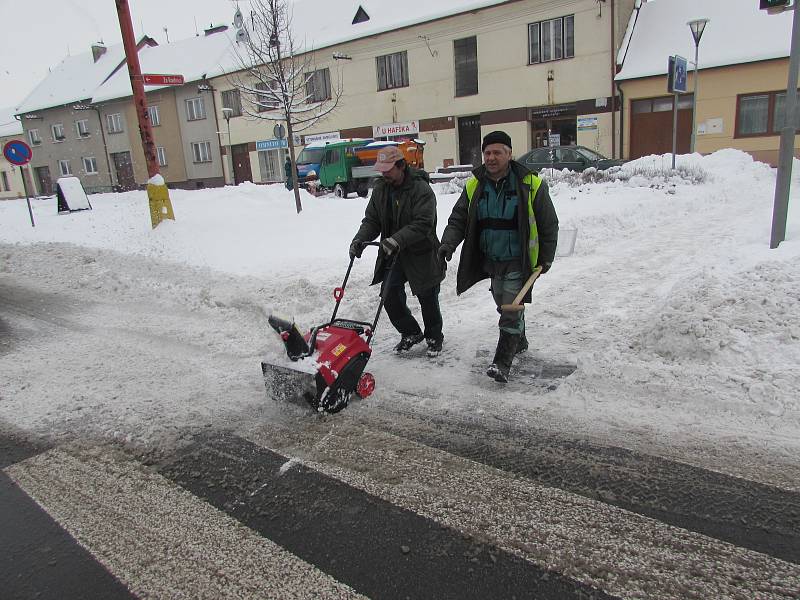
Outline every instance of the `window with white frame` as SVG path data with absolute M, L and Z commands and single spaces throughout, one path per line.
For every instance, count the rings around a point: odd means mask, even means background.
M 51 126 L 53 141 L 56 142 L 60 142 L 65 140 L 63 124 L 58 123 Z
M 231 116 L 233 117 L 242 116 L 242 111 L 241 96 L 238 89 L 227 90 L 221 92 L 221 97 L 223 109 L 224 107 L 232 110 Z
M 264 82 L 260 82 L 255 85 L 256 90 L 262 91 L 267 93 L 256 93 L 256 100 L 257 103 L 256 108 L 257 112 L 263 112 L 276 109 L 280 106 L 280 104 L 274 93 L 268 93 L 273 90 L 277 89 L 277 82 L 273 82 L 272 86 Z
M 529 24 L 529 64 L 534 64 L 574 57 L 574 15 L 570 15 Z
M 211 152 L 211 146 L 210 142 L 206 141 L 205 142 L 193 143 L 191 144 L 194 163 L 204 163 L 212 161 Z
M 77 120 L 75 122 L 77 136 L 80 138 L 89 137 L 90 135 L 89 127 L 89 123 L 88 119 L 83 119 Z
M 68 176 L 72 174 L 71 168 L 69 160 L 62 159 L 58 161 L 59 169 L 61 176 Z
M 159 109 L 158 105 L 148 106 L 148 113 L 151 126 L 160 126 L 160 118 Z
M 32 146 L 41 145 L 41 138 L 38 129 L 30 129 L 28 133 L 29 140 Z
M 98 174 L 97 166 L 97 162 L 95 157 L 85 157 L 81 160 L 83 160 L 84 170 L 86 174 Z
M 322 102 L 331 98 L 331 91 L 330 72 L 328 68 L 323 68 L 310 73 L 306 73 L 306 101 L 309 103 Z
M 123 132 L 122 117 L 121 113 L 116 113 L 114 114 L 110 114 L 106 116 L 107 122 L 107 130 L 109 134 L 118 133 Z
M 187 120 L 200 120 L 206 118 L 205 108 L 203 98 L 199 97 L 186 100 Z
M 167 166 L 166 152 L 164 147 L 157 147 L 157 157 L 159 166 L 163 167 Z
M 393 88 L 406 87 L 409 85 L 409 75 L 407 54 L 406 50 L 401 52 L 376 57 L 376 63 L 378 86 L 379 91 Z

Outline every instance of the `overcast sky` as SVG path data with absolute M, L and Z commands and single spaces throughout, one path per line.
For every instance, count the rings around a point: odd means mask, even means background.
M 108 45 L 121 42 L 120 29 L 114 0 L 0 0 L 0 108 L 17 106 L 48 73 L 48 68 L 56 66 L 68 54 L 74 55 L 89 51 L 91 44 L 101 40 Z M 237 4 L 237 0 L 128 0 L 137 37 L 143 32 L 157 40 L 161 44 L 165 43 L 165 26 L 171 41 L 196 35 L 210 24 L 231 23 Z M 243 13 L 247 3 L 241 1 Z

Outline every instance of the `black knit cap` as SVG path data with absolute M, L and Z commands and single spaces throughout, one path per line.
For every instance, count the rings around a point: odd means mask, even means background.
M 512 148 L 512 144 L 510 136 L 506 133 L 502 131 L 493 131 L 486 135 L 483 140 L 482 145 L 482 151 L 485 150 L 486 146 L 491 144 L 500 143 Z

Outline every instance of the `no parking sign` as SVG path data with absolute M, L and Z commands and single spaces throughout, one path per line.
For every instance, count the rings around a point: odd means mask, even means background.
M 32 151 L 30 147 L 26 142 L 19 140 L 11 140 L 5 144 L 3 151 L 4 157 L 12 164 L 16 166 L 22 166 L 30 162 L 32 155 Z
M 26 180 L 22 167 L 30 162 L 32 155 L 32 151 L 29 145 L 25 142 L 21 140 L 11 140 L 4 145 L 3 150 L 3 154 L 8 162 L 20 168 L 23 184 L 25 190 L 27 203 L 32 226 L 35 226 L 32 210 L 28 193 Z

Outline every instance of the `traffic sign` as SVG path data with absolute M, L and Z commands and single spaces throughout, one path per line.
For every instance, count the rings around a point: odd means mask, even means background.
M 688 64 L 686 59 L 680 56 L 677 55 L 669 57 L 668 66 L 668 91 L 671 93 L 687 93 L 687 70 Z
M 29 145 L 25 142 L 21 140 L 11 140 L 4 145 L 3 152 L 5 158 L 12 164 L 18 166 L 23 166 L 30 162 L 32 155 L 32 151 Z
M 184 85 L 184 76 L 176 74 L 143 74 L 142 76 L 144 85 Z

